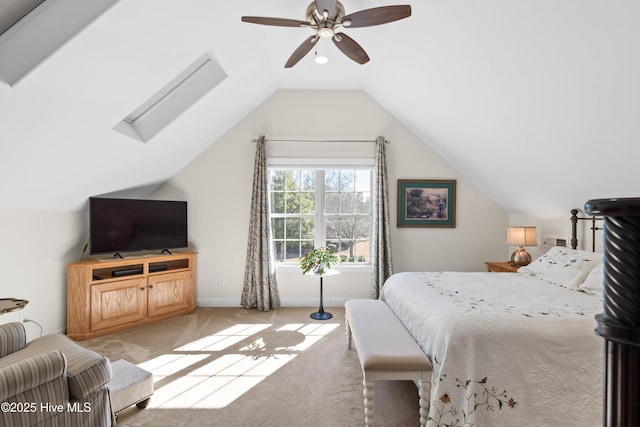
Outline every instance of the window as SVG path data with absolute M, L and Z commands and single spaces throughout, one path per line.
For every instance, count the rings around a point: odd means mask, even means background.
M 315 247 L 326 246 L 332 249 L 343 262 L 370 263 L 370 239 L 372 224 L 372 202 L 371 198 L 372 172 L 371 167 L 363 168 L 278 168 L 270 167 L 269 184 L 273 250 L 276 262 L 297 263 L 307 253 Z

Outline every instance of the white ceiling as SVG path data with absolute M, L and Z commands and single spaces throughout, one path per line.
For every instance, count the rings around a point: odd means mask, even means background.
M 303 19 L 308 2 L 297 0 L 239 0 L 225 3 L 206 0 L 120 0 L 11 87 L 0 82 L 0 209 L 79 209 L 89 196 L 166 181 L 277 89 L 363 89 L 509 212 L 564 212 L 592 198 L 640 196 L 640 118 L 640 3 L 636 0 L 469 0 L 389 1 L 343 0 L 347 13 L 388 4 L 411 3 L 413 17 L 383 26 L 344 30 L 365 48 L 372 60 L 363 66 L 346 59 L 327 39 L 318 42 L 318 51 L 330 57 L 329 65 L 314 65 L 311 54 L 290 70 L 282 67 L 291 53 L 312 32 L 304 28 L 281 28 L 241 23 L 240 16 L 253 15 Z M 145 145 L 112 130 L 118 122 L 205 52 L 210 51 L 230 76 Z

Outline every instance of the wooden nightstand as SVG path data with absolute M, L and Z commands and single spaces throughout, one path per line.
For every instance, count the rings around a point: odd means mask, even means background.
M 486 271 L 491 272 L 517 272 L 519 267 L 514 266 L 509 262 L 485 262 L 486 266 Z

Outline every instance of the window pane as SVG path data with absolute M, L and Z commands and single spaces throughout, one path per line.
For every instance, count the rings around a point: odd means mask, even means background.
M 301 189 L 304 191 L 314 191 L 315 187 L 316 171 L 314 170 L 303 170 L 301 173 Z
M 303 218 L 301 222 L 301 235 L 302 239 L 309 239 L 313 240 L 314 238 L 314 218 Z
M 371 226 L 369 217 L 356 217 L 354 218 L 350 218 L 350 223 L 352 228 L 352 238 L 355 240 L 369 239 Z M 349 220 L 345 220 L 345 222 L 349 221 Z
M 370 192 L 359 192 L 355 194 L 356 214 L 371 214 L 371 207 Z
M 371 225 L 371 221 L 370 217 L 357 217 L 355 220 L 357 225 L 356 226 L 356 235 L 360 239 L 369 239 L 370 237 Z
M 325 193 L 325 213 L 330 214 L 336 214 L 340 213 L 340 193 Z
M 354 258 L 350 254 L 350 246 L 349 242 L 344 240 L 338 239 L 327 239 L 325 245 L 333 250 L 337 255 L 341 262 L 345 263 L 348 262 L 354 262 Z
M 339 178 L 339 170 L 325 170 L 325 191 L 339 191 L 340 187 Z
M 270 174 L 271 190 L 283 191 L 285 188 L 285 179 L 286 171 L 280 170 L 271 170 Z
M 294 218 L 288 218 L 286 221 L 286 238 L 289 239 L 299 239 L 300 237 L 300 219 Z
M 316 178 L 321 172 L 309 169 L 270 170 L 270 194 L 274 255 L 277 261 L 282 262 L 298 263 L 300 259 L 315 247 L 325 245 L 338 255 L 343 262 L 370 262 L 370 235 L 372 203 L 371 184 L 372 170 L 336 169 L 324 170 L 324 185 L 316 189 Z M 316 200 L 321 196 L 324 204 L 324 212 L 317 212 Z M 323 241 L 314 241 L 319 236 L 323 237 Z M 325 192 L 317 194 L 317 190 Z M 316 227 L 323 227 L 319 231 Z
M 313 240 L 308 240 L 306 241 L 302 241 L 301 244 L 301 255 L 303 256 L 310 252 L 314 249 L 314 244 Z
M 355 213 L 355 194 L 350 192 L 348 193 L 341 193 L 341 200 L 340 213 L 347 214 L 351 214 Z
M 341 262 L 345 262 L 345 260 L 342 260 L 339 248 L 340 243 L 339 240 L 328 240 L 330 239 L 326 240 L 325 246 L 329 248 L 331 252 L 336 254 L 341 261 Z
M 273 249 L 274 255 L 274 259 L 279 262 L 284 261 L 284 242 L 280 241 L 274 241 Z
M 274 213 L 284 213 L 285 211 L 284 194 L 286 193 L 278 192 L 274 192 L 272 193 L 271 194 L 271 212 Z
M 287 241 L 286 244 L 286 260 L 288 261 L 295 260 L 299 260 L 300 258 L 299 252 L 300 250 L 300 243 L 297 239 L 296 241 Z
M 284 239 L 284 218 L 272 218 L 272 234 L 274 239 Z
M 315 212 L 315 194 L 311 192 L 304 192 L 306 193 L 301 193 L 302 204 L 302 208 L 301 213 L 306 214 L 314 214 Z
M 286 207 L 285 212 L 288 213 L 300 213 L 300 200 L 299 193 L 295 192 L 297 193 L 286 193 Z
M 353 251 L 355 259 L 355 262 L 370 262 L 370 239 L 371 221 L 370 217 L 359 217 L 355 219 L 354 230 L 355 230 L 353 244 Z
M 364 239 L 355 243 L 354 248 L 354 262 L 370 262 L 370 240 L 368 239 L 364 240 Z
M 300 191 L 300 182 L 301 170 L 287 170 L 286 178 L 285 187 L 287 191 Z
M 368 217 L 342 217 L 338 220 L 334 219 L 331 220 L 333 230 L 337 230 L 337 237 L 339 241 L 339 255 L 344 262 L 363 262 L 362 259 L 369 261 L 370 220 Z M 335 240 L 334 236 L 329 236 L 329 225 L 327 228 L 327 242 Z M 339 227 L 335 226 L 339 223 Z
M 355 191 L 360 192 L 371 192 L 371 176 L 372 172 L 369 170 L 355 170 L 355 177 L 356 181 L 355 186 Z
M 326 227 L 325 231 L 326 239 L 335 239 L 339 238 L 340 228 L 340 218 L 336 217 L 327 217 L 326 220 Z
M 353 170 L 340 170 L 340 191 L 346 191 L 350 192 L 354 191 L 354 184 L 355 179 Z

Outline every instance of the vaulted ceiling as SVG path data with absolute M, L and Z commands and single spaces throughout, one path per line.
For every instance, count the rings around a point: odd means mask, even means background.
M 311 33 L 310 29 L 260 26 L 241 22 L 242 15 L 272 16 L 303 20 L 308 0 L 240 0 L 221 3 L 208 0 L 111 0 L 98 15 L 16 82 L 0 83 L 0 209 L 78 209 L 89 196 L 137 186 L 151 185 L 167 180 L 277 89 L 363 89 L 509 212 L 565 212 L 590 198 L 639 196 L 640 169 L 636 165 L 640 152 L 640 6 L 636 0 L 440 0 L 392 2 L 388 1 L 343 0 L 347 13 L 390 4 L 412 4 L 412 17 L 381 26 L 343 30 L 365 48 L 372 60 L 363 66 L 350 61 L 325 38 L 317 43 L 318 52 L 329 57 L 328 65 L 315 65 L 312 52 L 293 68 L 282 68 L 288 57 Z M 115 125 L 207 51 L 211 54 L 229 76 L 147 143 L 141 142 L 114 131 Z M 0 51 L 15 34 L 12 29 L 0 36 Z M 82 5 L 83 0 L 47 0 L 35 11 L 52 2 Z M 19 53 L 0 57 L 0 70 Z M 21 0 L 0 0 L 0 14 L 6 13 L 3 5 Z M 50 28 L 42 24 L 41 35 L 47 39 Z

